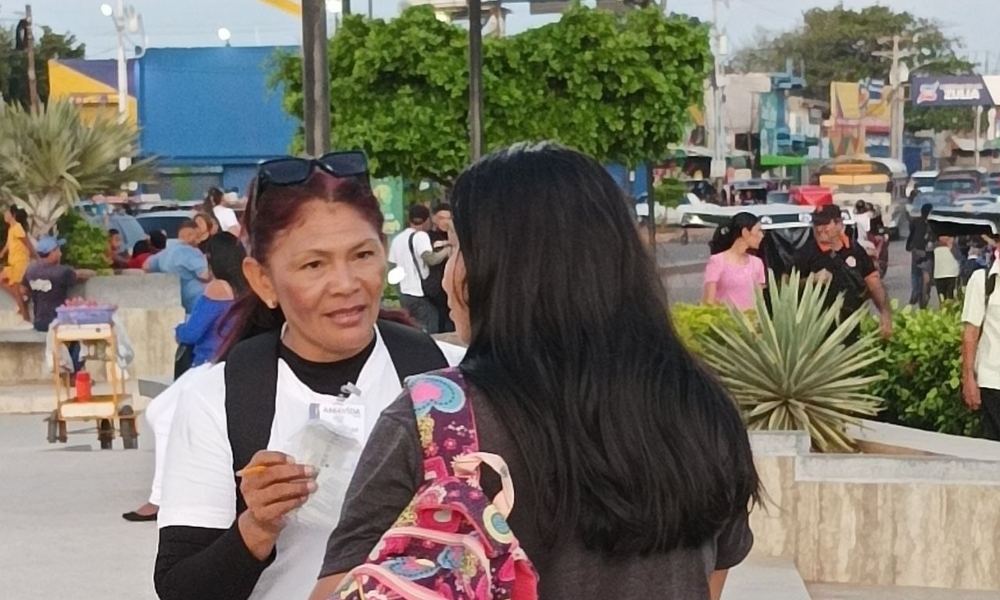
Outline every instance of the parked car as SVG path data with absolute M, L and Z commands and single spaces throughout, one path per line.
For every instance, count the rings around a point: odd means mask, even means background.
M 659 204 L 654 205 L 654 217 L 657 225 L 667 224 L 668 225 L 680 225 L 684 214 L 690 207 L 703 205 L 707 203 L 693 193 L 688 192 L 682 197 L 677 207 L 665 207 Z M 636 215 L 641 219 L 648 217 L 648 205 L 646 201 L 645 194 L 636 200 Z
M 1000 196 L 990 193 L 992 194 L 972 194 L 960 196 L 953 201 L 954 206 L 973 206 L 996 205 L 1000 202 Z
M 906 192 L 907 199 L 911 196 L 915 189 L 918 193 L 922 193 L 934 190 L 934 185 L 939 175 L 939 171 L 917 171 L 912 174 L 907 185 Z
M 189 220 L 193 217 L 193 211 L 187 210 L 173 210 L 171 211 L 158 211 L 143 213 L 135 217 L 143 229 L 147 234 L 153 231 L 160 230 L 165 232 L 168 239 L 177 239 L 180 226 L 184 221 Z
M 919 194 L 909 207 L 908 212 L 910 218 L 912 219 L 920 216 L 923 206 L 930 204 L 933 208 L 944 207 L 949 207 L 953 205 L 956 196 L 947 191 L 933 191 Z
M 941 175 L 935 182 L 934 187 L 934 191 L 951 193 L 955 198 L 960 195 L 977 194 L 982 191 L 980 181 L 975 177 L 962 174 L 947 175 Z
M 990 194 L 1000 195 L 1000 173 L 996 172 L 988 174 L 986 181 L 986 186 Z

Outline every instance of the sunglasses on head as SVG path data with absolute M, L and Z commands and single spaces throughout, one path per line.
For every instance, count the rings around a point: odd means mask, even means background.
M 335 177 L 342 178 L 364 176 L 368 174 L 368 165 L 366 155 L 360 151 L 342 151 L 329 153 L 317 158 L 305 158 L 289 157 L 274 159 L 262 162 L 258 167 L 255 199 L 269 186 L 290 186 L 305 183 L 317 168 Z

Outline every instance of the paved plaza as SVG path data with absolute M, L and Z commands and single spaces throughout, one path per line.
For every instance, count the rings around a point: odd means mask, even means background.
M 72 600 L 155 600 L 151 577 L 157 537 L 155 523 L 127 523 L 119 515 L 142 504 L 148 496 L 153 464 L 152 439 L 148 434 L 140 438 L 140 451 L 123 451 L 119 440 L 113 451 L 100 451 L 94 430 L 72 425 L 67 445 L 49 445 L 45 439 L 46 428 L 41 415 L 0 415 L 0 600 L 31 600 L 49 598 Z

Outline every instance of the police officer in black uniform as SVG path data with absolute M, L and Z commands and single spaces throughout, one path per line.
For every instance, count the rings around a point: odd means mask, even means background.
M 794 266 L 804 275 L 811 275 L 821 282 L 829 282 L 830 288 L 826 301 L 828 306 L 833 304 L 838 294 L 843 294 L 844 301 L 841 313 L 842 320 L 861 308 L 870 297 L 880 314 L 880 329 L 883 337 L 891 337 L 892 327 L 890 306 L 877 268 L 866 250 L 846 236 L 840 208 L 831 204 L 817 210 L 813 217 L 814 242 L 810 242 L 800 250 L 795 259 Z M 860 332 L 856 329 L 846 341 L 851 344 L 859 338 Z

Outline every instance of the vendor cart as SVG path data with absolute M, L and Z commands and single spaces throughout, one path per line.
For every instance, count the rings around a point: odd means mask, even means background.
M 132 405 L 132 398 L 126 392 L 124 379 L 117 364 L 118 344 L 115 327 L 112 323 L 90 324 L 56 324 L 52 328 L 53 342 L 52 346 L 56 400 L 56 407 L 48 421 L 48 443 L 67 443 L 67 423 L 71 421 L 96 421 L 101 449 L 111 449 L 116 433 L 122 438 L 124 449 L 138 449 L 137 416 Z M 109 392 L 80 397 L 75 394 L 73 382 L 60 371 L 60 356 L 63 346 L 72 342 L 98 347 L 97 357 L 89 356 L 88 360 L 97 360 L 107 364 Z

